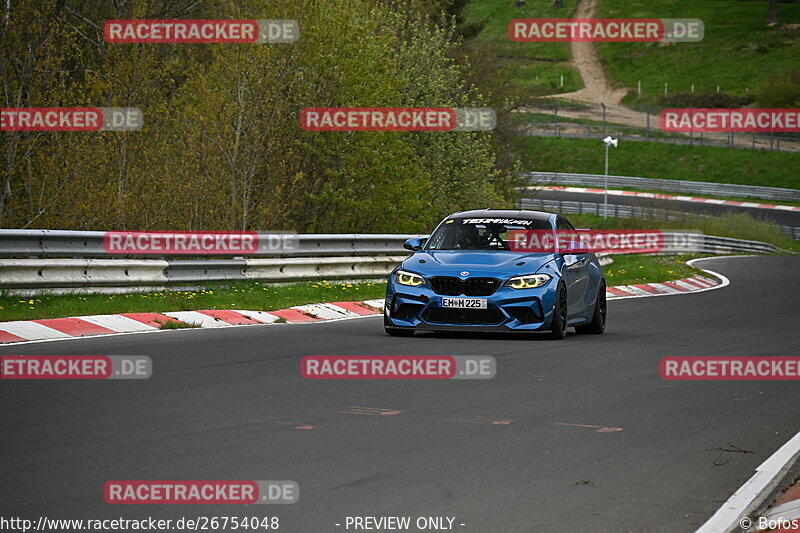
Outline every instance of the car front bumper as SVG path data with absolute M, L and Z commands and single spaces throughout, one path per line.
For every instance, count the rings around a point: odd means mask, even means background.
M 465 331 L 498 331 L 502 332 L 515 331 L 534 331 L 548 328 L 552 319 L 558 280 L 552 279 L 544 286 L 531 289 L 517 289 L 501 286 L 490 296 L 457 296 L 461 298 L 479 298 L 487 300 L 487 309 L 483 310 L 474 309 L 442 308 L 442 299 L 454 297 L 435 293 L 428 284 L 412 287 L 398 284 L 392 276 L 387 285 L 384 315 L 389 326 L 441 331 L 454 330 Z

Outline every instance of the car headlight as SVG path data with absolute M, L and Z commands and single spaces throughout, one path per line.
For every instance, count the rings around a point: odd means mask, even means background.
M 551 278 L 551 276 L 547 274 L 534 274 L 532 275 L 518 276 L 510 278 L 504 285 L 516 289 L 526 289 L 540 287 L 546 284 Z
M 396 282 L 402 285 L 412 286 L 414 287 L 419 286 L 425 283 L 424 277 L 410 272 L 399 270 L 394 274 L 394 278 Z

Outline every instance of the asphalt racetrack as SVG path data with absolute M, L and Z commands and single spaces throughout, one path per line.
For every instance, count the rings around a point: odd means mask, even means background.
M 0 385 L 0 446 L 2 461 L 0 501 L 4 516 L 66 518 L 241 516 L 279 516 L 282 532 L 321 533 L 344 531 L 345 516 L 454 516 L 456 532 L 693 531 L 754 473 L 754 469 L 799 430 L 800 386 L 792 381 L 665 381 L 659 378 L 658 363 L 663 356 L 797 356 L 799 347 L 800 258 L 783 257 L 738 257 L 707 260 L 697 264 L 730 277 L 730 286 L 704 293 L 609 301 L 608 333 L 601 337 L 570 334 L 565 341 L 499 336 L 420 334 L 410 339 L 385 336 L 380 317 L 301 325 L 256 326 L 160 332 L 0 347 L 0 354 L 149 355 L 154 362 L 150 380 L 68 381 L 3 381 Z M 107 505 L 100 494 L 106 480 L 293 479 L 300 484 L 300 501 L 293 505 L 218 506 Z M 417 381 L 306 381 L 299 375 L 299 357 L 316 354 L 357 355 L 494 355 L 498 374 L 491 380 Z

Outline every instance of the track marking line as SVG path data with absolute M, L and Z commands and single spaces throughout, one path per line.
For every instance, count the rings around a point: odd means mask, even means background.
M 260 322 L 250 317 L 243 315 L 241 311 L 233 310 L 199 310 L 198 312 L 202 314 L 207 315 L 215 319 L 220 320 L 228 324 L 234 325 L 245 324 L 260 324 Z
M 300 305 L 292 307 L 291 309 L 295 309 L 307 314 L 314 316 L 321 319 L 329 319 L 342 318 L 349 315 L 343 310 L 322 304 L 307 304 L 305 305 Z
M 229 325 L 227 322 L 202 313 L 197 311 L 179 311 L 177 312 L 165 312 L 164 314 L 179 321 L 190 324 L 197 324 L 204 328 L 213 327 L 224 327 Z
M 742 485 L 695 533 L 726 533 L 734 530 L 739 527 L 740 520 L 754 512 L 763 501 L 778 484 L 800 455 L 800 431 L 758 467 L 755 474 Z
M 354 406 L 349 408 L 345 411 L 336 411 L 337 413 L 346 414 L 351 414 L 372 416 L 376 415 L 381 416 L 391 416 L 401 414 L 403 411 L 382 408 L 362 407 Z
M 513 421 L 513 419 L 496 419 L 488 417 L 478 416 L 465 416 L 454 419 L 459 422 L 470 423 L 474 423 L 494 425 L 510 425 Z
M 575 427 L 595 429 L 598 433 L 607 433 L 623 431 L 623 427 L 608 427 L 604 426 L 583 424 L 567 423 L 556 422 L 555 424 L 557 425 Z
M 271 324 L 279 320 L 279 317 L 264 311 L 240 310 L 242 311 L 238 311 L 245 316 L 257 321 L 261 323 Z
M 114 331 L 105 327 L 74 317 L 62 318 L 34 320 L 32 322 L 60 331 L 71 336 L 99 335 L 113 333 Z
M 310 424 L 306 424 L 294 422 L 279 422 L 277 423 L 281 425 L 292 426 L 297 430 L 310 430 L 314 429 L 314 426 Z
M 47 339 L 76 338 L 63 332 L 46 326 L 34 321 L 13 321 L 0 324 L 0 329 L 5 332 L 14 336 L 34 341 Z
M 75 317 L 85 321 L 90 322 L 116 332 L 141 331 L 150 331 L 158 329 L 157 327 L 143 322 L 132 319 L 123 315 L 92 315 L 90 316 L 81 316 Z

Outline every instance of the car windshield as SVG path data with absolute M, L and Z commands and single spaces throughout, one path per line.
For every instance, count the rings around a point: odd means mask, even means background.
M 509 250 L 508 238 L 510 232 L 517 230 L 548 230 L 552 228 L 547 220 L 538 220 L 503 218 L 458 218 L 448 220 L 437 229 L 428 241 L 426 248 L 430 250 Z

